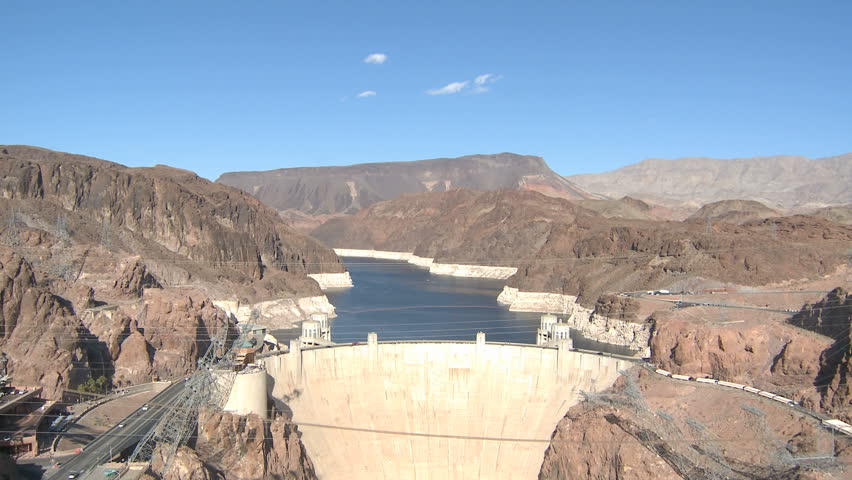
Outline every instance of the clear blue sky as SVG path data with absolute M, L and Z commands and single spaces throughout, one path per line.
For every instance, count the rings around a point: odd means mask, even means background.
M 224 171 L 419 159 L 507 151 L 544 156 L 553 169 L 562 174 L 604 171 L 651 157 L 711 156 L 728 157 L 782 154 L 825 156 L 852 151 L 852 1 L 533 1 L 518 2 L 426 1 L 409 2 L 301 1 L 124 1 L 50 2 L 5 0 L 0 5 L 0 144 L 28 144 L 95 156 L 134 166 L 161 163 L 189 169 L 213 180 Z M 456 82 L 469 82 L 457 93 L 429 95 Z M 363 62 L 373 52 L 387 55 L 383 64 Z M 480 87 L 474 79 L 492 73 Z

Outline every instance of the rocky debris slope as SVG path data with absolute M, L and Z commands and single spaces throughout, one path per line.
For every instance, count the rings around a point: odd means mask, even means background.
M 731 159 L 695 158 L 665 159 L 649 159 L 608 172 L 597 174 L 572 175 L 566 178 L 588 191 L 616 198 L 627 195 L 654 203 L 669 205 L 687 205 L 697 208 L 703 204 L 732 199 L 754 200 L 775 208 L 809 208 L 852 203 L 852 191 L 847 186 L 852 183 L 852 153 L 838 156 L 815 159 L 798 156 L 779 156 Z
M 225 480 L 224 476 L 207 465 L 200 459 L 197 453 L 188 447 L 183 446 L 178 449 L 168 472 L 163 473 L 162 469 L 166 466 L 160 449 L 156 450 L 151 465 L 151 470 L 142 477 L 146 480 Z
M 741 224 L 749 221 L 758 220 L 762 220 L 771 217 L 775 217 L 780 215 L 778 211 L 771 209 L 760 203 L 752 200 L 725 200 L 704 205 L 697 211 L 688 217 L 687 221 L 702 222 L 722 222 L 736 224 Z
M 261 172 L 229 172 L 220 176 L 217 182 L 242 189 L 280 211 L 294 210 L 313 215 L 351 213 L 380 201 L 391 199 L 407 193 L 438 192 L 461 188 L 488 190 L 507 188 L 539 191 L 548 195 L 566 198 L 598 198 L 585 192 L 552 171 L 540 157 L 502 153 L 493 155 L 474 155 L 456 158 L 446 158 L 408 162 L 373 163 L 338 167 L 290 168 Z
M 806 305 L 791 319 L 791 323 L 802 328 L 816 332 L 831 338 L 835 341 L 822 351 L 819 360 L 820 369 L 815 381 L 820 394 L 820 406 L 825 411 L 834 413 L 847 421 L 852 421 L 852 383 L 852 321 L 852 295 L 842 288 L 833 289 L 822 301 Z
M 226 480 L 272 479 L 286 478 L 291 479 L 311 479 L 316 478 L 311 461 L 308 457 L 300 440 L 297 428 L 283 417 L 279 417 L 268 423 L 256 415 L 241 416 L 228 413 L 204 411 L 200 414 L 198 436 L 195 449 L 202 460 L 214 470 L 223 473 Z
M 782 405 L 760 397 L 719 387 L 666 379 L 641 370 L 638 379 L 622 382 L 612 390 L 601 394 L 589 394 L 587 401 L 572 408 L 558 425 L 546 452 L 539 477 L 544 480 L 590 479 L 709 479 L 718 478 L 741 479 L 772 478 L 796 479 L 843 478 L 846 463 L 852 456 L 852 444 L 843 438 L 833 447 L 831 434 L 818 427 L 816 421 Z M 795 458 L 830 455 L 835 447 L 839 462 L 810 467 Z

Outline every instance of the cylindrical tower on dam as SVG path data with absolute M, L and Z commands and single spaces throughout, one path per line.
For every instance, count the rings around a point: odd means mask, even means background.
M 257 365 L 251 365 L 241 371 L 233 373 L 234 379 L 230 394 L 223 410 L 242 415 L 255 414 L 266 420 L 268 414 L 267 375 L 265 368 Z

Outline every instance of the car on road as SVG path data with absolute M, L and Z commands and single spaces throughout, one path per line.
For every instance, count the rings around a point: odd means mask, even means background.
M 122 428 L 126 425 L 122 423 L 120 424 L 118 424 L 118 428 Z
M 82 472 L 76 471 L 74 472 L 70 472 L 67 477 L 69 479 L 74 479 L 78 477 Z
M 104 476 L 109 478 L 118 476 L 119 472 L 115 469 L 114 468 L 110 468 L 103 471 Z
M 146 411 L 151 407 L 147 404 L 143 405 L 143 406 L 141 410 L 144 411 Z

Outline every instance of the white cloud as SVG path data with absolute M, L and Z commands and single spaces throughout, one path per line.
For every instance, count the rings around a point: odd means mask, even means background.
M 367 90 L 357 94 L 357 97 L 361 98 L 370 97 L 377 95 L 377 92 L 371 90 Z
M 485 85 L 489 84 L 494 83 L 500 79 L 500 77 L 494 74 L 488 73 L 477 76 L 474 80 L 475 85 L 474 91 L 477 93 L 482 93 L 487 91 L 490 89 Z
M 493 74 L 487 73 L 489 74 L 485 74 L 477 76 L 474 81 L 476 85 L 483 85 L 487 83 L 495 81 L 496 79 L 495 75 Z
M 461 82 L 453 82 L 445 86 L 440 88 L 427 90 L 426 93 L 430 95 L 435 95 L 454 94 L 459 92 L 466 88 L 470 81 L 463 81 Z
M 382 53 L 372 53 L 363 59 L 363 63 L 374 64 L 383 64 L 388 58 L 386 54 Z

